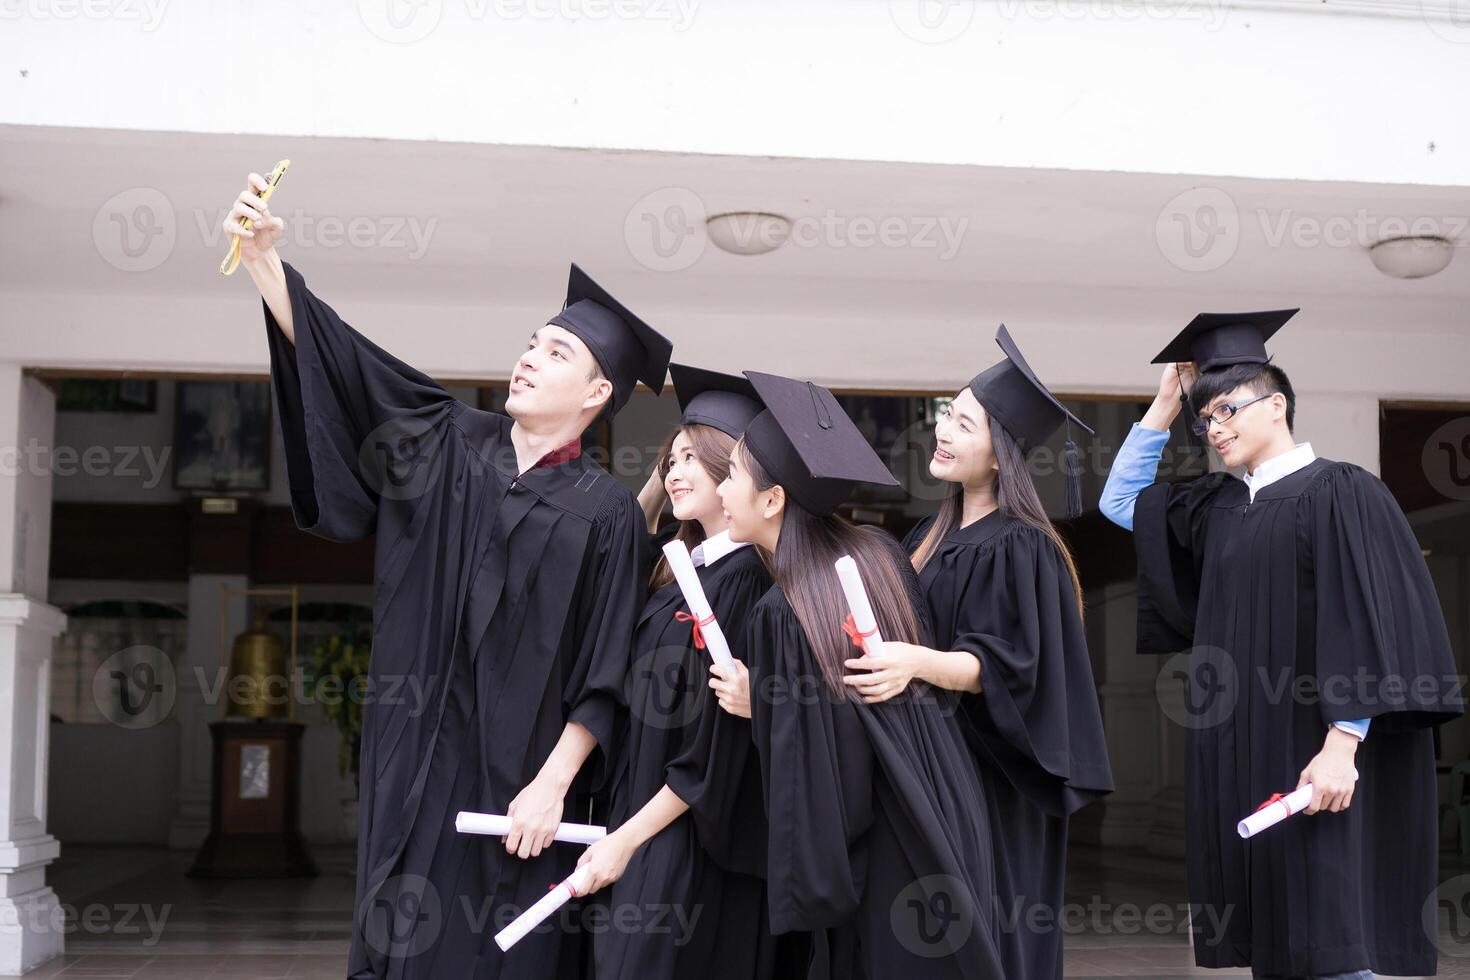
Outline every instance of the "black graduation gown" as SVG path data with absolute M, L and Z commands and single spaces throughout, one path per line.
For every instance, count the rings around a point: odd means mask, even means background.
M 800 624 L 781 590 L 774 586 L 754 608 L 747 644 L 750 660 L 754 732 L 768 814 L 769 844 L 767 881 L 771 928 L 775 934 L 804 930 L 812 932 L 808 977 L 877 980 L 956 978 L 995 980 L 1002 978 L 993 906 L 995 881 L 987 810 L 970 756 L 949 701 L 916 684 L 891 701 L 869 706 L 831 692 L 812 656 Z
M 283 433 L 293 509 L 298 526 L 331 540 L 352 540 L 376 533 L 371 681 L 379 697 L 368 699 L 363 720 L 356 916 L 349 957 L 350 978 L 553 977 L 578 971 L 580 932 L 572 927 L 544 927 L 502 955 L 493 933 L 574 869 L 579 850 L 558 844 L 526 862 L 505 853 L 501 838 L 458 835 L 453 824 L 460 809 L 501 813 L 538 771 L 570 720 L 582 723 L 599 744 L 567 801 L 566 819 L 577 819 L 576 797 L 605 776 L 635 619 L 642 602 L 647 531 L 633 495 L 586 456 L 518 474 L 508 417 L 465 407 L 430 379 L 365 340 L 308 290 L 299 272 L 286 265 L 296 343 L 288 343 L 266 308 L 274 385 Z
M 594 975 L 597 980 L 641 980 L 698 976 L 716 980 L 745 980 L 773 977 L 774 947 L 766 922 L 764 881 L 757 875 L 727 869 L 715 862 L 702 844 L 693 813 L 685 813 L 648 841 L 631 859 L 622 878 L 604 892 L 609 928 L 594 930 Z M 654 592 L 645 604 L 633 642 L 633 662 L 627 685 L 628 721 L 610 801 L 609 829 L 620 827 L 667 784 L 689 793 L 706 820 L 724 822 L 730 814 L 710 811 L 705 802 L 711 794 L 690 792 L 687 774 L 692 769 L 703 782 L 709 770 L 738 770 L 750 752 L 722 752 L 712 759 L 707 735 L 699 756 L 685 761 L 678 774 L 669 770 L 694 744 L 708 712 L 726 717 L 732 730 L 722 744 L 750 743 L 749 722 L 723 713 L 708 685 L 710 654 L 694 646 L 692 624 L 675 616 L 689 611 L 676 582 Z M 739 656 L 751 608 L 771 583 L 755 548 L 746 546 L 698 568 L 699 578 L 733 653 Z M 738 834 L 762 832 L 760 825 L 729 829 Z
M 937 649 L 969 651 L 982 662 L 982 693 L 961 695 L 963 729 L 975 757 L 987 803 L 995 849 L 998 909 L 1006 980 L 1060 978 L 1063 971 L 1061 913 L 1064 900 L 1067 831 L 1070 814 L 1113 789 L 1100 709 L 1082 622 L 1065 559 L 1045 533 L 996 511 L 950 534 L 920 572 Z M 912 554 L 932 525 L 932 516 L 914 529 L 903 544 Z
M 1437 798 L 1431 727 L 1462 713 L 1456 667 L 1435 590 L 1408 523 L 1383 482 L 1355 465 L 1320 459 L 1259 491 L 1253 503 L 1242 481 L 1220 472 L 1183 484 L 1155 484 L 1137 498 L 1134 528 L 1139 567 L 1139 649 L 1148 654 L 1192 649 L 1187 697 L 1187 862 L 1196 962 L 1205 967 L 1251 966 L 1257 971 L 1285 975 L 1328 975 L 1363 969 L 1389 975 L 1433 975 L 1436 949 L 1420 922 L 1421 909 L 1437 885 Z M 1273 793 L 1291 791 L 1334 720 L 1375 719 L 1355 758 L 1359 779 L 1348 811 L 1295 816 L 1247 842 L 1239 838 L 1235 825 Z M 1409 688 L 1395 694 L 1395 677 Z

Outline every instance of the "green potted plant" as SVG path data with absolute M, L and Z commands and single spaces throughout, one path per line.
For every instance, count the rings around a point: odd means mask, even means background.
M 312 658 L 311 690 L 314 699 L 337 728 L 341 738 L 338 759 L 340 776 L 351 774 L 354 790 L 351 798 L 344 800 L 344 826 L 349 836 L 355 836 L 357 827 L 357 801 L 360 790 L 359 758 L 370 661 L 371 635 L 366 629 L 333 635 L 317 645 Z

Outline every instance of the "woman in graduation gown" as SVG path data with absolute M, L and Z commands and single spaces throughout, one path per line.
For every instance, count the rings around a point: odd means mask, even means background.
M 870 702 L 887 699 L 917 679 L 961 693 L 963 726 L 983 782 L 994 841 L 1003 955 L 1007 980 L 1059 980 L 1064 965 L 1060 910 L 1063 903 L 1068 822 L 1072 812 L 1113 790 L 1098 700 L 1083 627 L 1080 589 L 1070 552 L 1045 512 L 1026 465 L 1027 453 L 1041 445 L 1065 422 L 1085 428 L 1038 380 L 1003 324 L 995 338 L 1006 355 L 963 388 L 939 418 L 930 473 L 951 485 L 938 513 L 915 528 L 904 542 L 923 585 L 937 648 L 889 644 L 881 654 L 852 660 L 847 681 Z
M 778 934 L 807 930 L 811 943 L 803 973 L 811 978 L 1001 978 L 995 934 L 993 860 L 986 803 L 951 706 L 919 684 L 881 704 L 864 704 L 841 679 L 850 643 L 863 641 L 851 622 L 833 563 L 850 554 L 863 576 L 883 638 L 916 642 L 925 635 L 917 582 L 898 544 L 883 532 L 855 527 L 833 514 L 857 483 L 897 483 L 827 389 L 808 383 L 746 371 L 766 406 L 737 445 L 720 492 L 735 540 L 753 541 L 767 554 L 776 583 L 754 607 L 746 633 L 754 733 L 768 818 L 767 886 L 771 929 Z
M 747 783 L 745 812 L 761 816 L 758 782 L 740 774 L 753 767 L 749 719 L 720 709 L 711 679 L 711 659 L 667 562 L 660 556 L 654 566 L 649 595 L 638 622 L 626 692 L 629 716 L 609 804 L 609 836 L 588 849 L 580 859 L 609 923 L 594 931 L 593 954 L 595 980 L 636 980 L 698 976 L 719 980 L 751 980 L 775 977 L 775 946 L 768 927 L 765 902 L 763 821 L 736 826 L 732 819 L 742 811 L 735 804 L 742 782 Z M 756 549 L 730 540 L 716 487 L 725 478 L 734 441 L 762 408 L 747 380 L 677 364 L 670 369 L 682 410 L 681 424 L 666 446 L 657 469 L 675 518 L 674 536 L 688 547 L 715 617 L 737 658 L 752 607 L 771 582 Z M 735 677 L 722 677 L 714 683 L 721 688 Z

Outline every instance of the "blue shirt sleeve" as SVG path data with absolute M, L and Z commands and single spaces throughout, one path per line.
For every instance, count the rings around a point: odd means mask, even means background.
M 1356 736 L 1360 741 L 1366 738 L 1371 719 L 1364 719 L 1355 721 L 1338 721 L 1334 723 L 1335 727 Z
M 1140 492 L 1154 482 L 1163 448 L 1169 437 L 1169 432 L 1150 429 L 1134 423 L 1124 443 L 1118 451 L 1101 496 L 1100 511 L 1111 521 L 1127 530 L 1132 531 L 1135 501 Z

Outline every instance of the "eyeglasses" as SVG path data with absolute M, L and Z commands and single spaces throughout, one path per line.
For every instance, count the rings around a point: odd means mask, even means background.
M 1222 406 L 1209 416 L 1197 419 L 1191 423 L 1192 431 L 1197 435 L 1202 437 L 1208 434 L 1210 422 L 1222 425 L 1230 420 L 1242 409 L 1263 400 L 1272 397 L 1275 392 L 1257 397 L 1239 405 L 1227 404 Z

